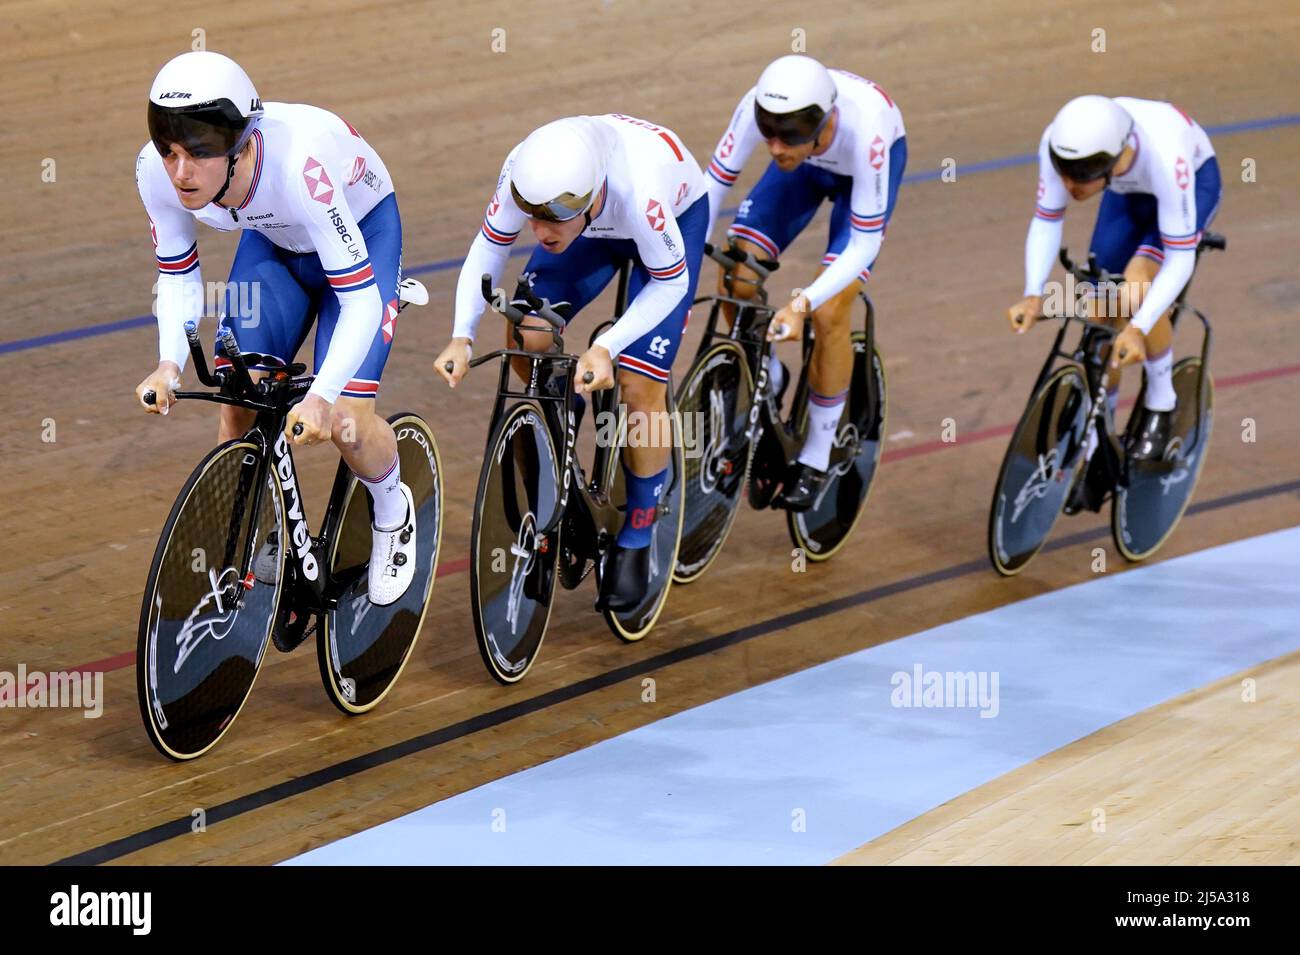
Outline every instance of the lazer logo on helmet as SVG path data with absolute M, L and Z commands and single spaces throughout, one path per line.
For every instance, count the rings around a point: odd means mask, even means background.
M 187 99 L 191 98 L 191 94 L 186 92 L 174 91 L 164 93 L 159 96 L 159 100 L 178 99 Z
M 318 576 L 318 564 L 311 550 L 312 542 L 302 508 L 292 461 L 289 455 L 288 444 L 283 432 L 277 438 L 274 448 L 276 460 L 276 470 L 282 489 L 289 501 L 288 516 L 292 524 L 292 541 L 304 575 L 310 580 L 315 581 Z

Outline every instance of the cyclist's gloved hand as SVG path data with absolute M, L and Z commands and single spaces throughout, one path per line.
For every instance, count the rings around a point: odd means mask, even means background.
M 602 346 L 594 345 L 580 357 L 575 370 L 574 379 L 575 393 L 584 394 L 613 387 L 614 383 L 614 372 L 612 359 L 609 352 Z M 589 384 L 584 379 L 589 371 L 593 377 Z
M 801 340 L 803 332 L 803 327 L 810 310 L 810 303 L 804 295 L 800 294 L 787 306 L 783 308 L 774 315 L 767 329 L 767 340 L 774 342 Z
M 171 361 L 162 361 L 156 370 L 144 379 L 136 388 L 136 396 L 141 405 L 147 413 L 166 414 L 176 400 L 172 393 L 180 387 L 179 366 Z M 145 393 L 151 391 L 155 394 L 154 404 L 147 404 L 144 399 Z
M 1008 309 L 1008 317 L 1013 331 L 1020 335 L 1028 330 L 1042 313 L 1042 296 L 1028 296 Z
M 447 381 L 452 388 L 456 387 L 468 371 L 468 364 L 472 356 L 472 346 L 469 338 L 454 338 L 437 357 L 434 367 L 436 372 Z M 446 368 L 449 362 L 451 366 L 451 372 Z
M 318 395 L 310 393 L 288 412 L 284 433 L 287 439 L 296 445 L 307 446 L 330 440 L 332 433 L 331 428 L 332 406 Z M 294 435 L 294 426 L 297 422 L 303 425 L 301 434 Z
M 1145 337 L 1135 325 L 1128 324 L 1120 334 L 1114 340 L 1111 350 L 1111 368 L 1116 369 L 1142 361 L 1146 358 Z

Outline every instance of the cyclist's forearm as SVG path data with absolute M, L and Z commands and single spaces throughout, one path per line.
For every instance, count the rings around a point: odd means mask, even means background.
M 189 358 L 189 349 L 184 327 L 186 322 L 200 320 L 203 310 L 203 286 L 200 271 L 196 269 L 186 275 L 159 275 L 156 287 L 155 310 L 159 332 L 159 360 L 173 362 L 183 371 Z
M 710 176 L 706 179 L 709 214 L 708 227 L 705 234 L 706 238 L 711 237 L 721 209 L 730 190 L 729 186 L 719 182 Z
M 1061 219 L 1049 220 L 1036 215 L 1032 220 L 1026 237 L 1025 254 L 1025 296 L 1041 296 L 1061 242 L 1063 223 Z
M 339 293 L 340 311 L 327 353 L 309 392 L 333 404 L 360 367 L 371 347 L 381 321 L 384 305 L 377 284 L 356 291 Z
M 685 273 L 676 279 L 669 281 L 652 280 L 641 290 L 623 315 L 608 329 L 597 338 L 594 344 L 604 347 L 614 359 L 627 347 L 652 330 L 671 312 L 679 305 L 688 292 L 689 286 Z
M 1137 312 L 1133 317 L 1132 324 L 1145 335 L 1149 334 L 1157 321 L 1171 306 L 1192 276 L 1195 263 L 1195 253 L 1190 250 L 1166 250 L 1166 257 L 1149 289 L 1146 293 Z
M 486 305 L 481 293 L 481 278 L 484 273 L 491 275 L 494 289 L 498 286 L 509 256 L 510 245 L 496 245 L 488 242 L 480 232 L 472 243 L 458 278 L 455 300 L 455 313 L 453 337 L 473 340 Z
M 858 279 L 859 275 L 872 263 L 879 253 L 882 242 L 882 232 L 855 232 L 847 247 L 804 292 L 809 301 L 810 309 L 815 309 L 828 300 L 838 294 Z

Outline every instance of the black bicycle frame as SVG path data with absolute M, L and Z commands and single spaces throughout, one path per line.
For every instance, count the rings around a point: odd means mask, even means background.
M 706 254 L 724 268 L 726 286 L 734 288 L 735 266 L 744 264 L 756 273 L 757 279 L 740 279 L 756 286 L 756 300 L 738 298 L 733 295 L 707 295 L 698 297 L 693 304 L 712 302 L 703 337 L 696 356 L 700 356 L 719 338 L 736 342 L 744 351 L 755 376 L 756 388 L 766 382 L 765 353 L 769 347 L 766 341 L 767 326 L 777 311 L 768 304 L 765 282 L 778 265 L 774 262 L 764 263 L 746 252 L 743 258 L 736 258 L 740 251 L 721 251 L 707 245 Z M 864 325 L 866 352 L 866 408 L 850 408 L 853 421 L 874 422 L 879 408 L 874 383 L 874 305 L 864 291 L 860 296 L 866 307 Z M 800 394 L 805 387 L 814 340 L 813 323 L 805 322 L 802 340 L 801 367 L 795 385 L 795 394 Z M 717 327 L 723 303 L 735 306 L 735 317 L 728 332 L 719 332 Z M 783 446 L 794 443 L 787 441 L 783 429 L 774 429 Z
M 180 391 L 173 393 L 177 399 L 203 400 L 258 411 L 256 422 L 243 438 L 258 444 L 258 462 L 251 488 L 242 479 L 232 514 L 228 548 L 233 548 L 243 513 L 249 513 L 242 505 L 251 489 L 251 521 L 257 523 L 272 459 L 276 464 L 277 480 L 296 495 L 296 507 L 291 509 L 286 501 L 286 514 L 296 524 L 285 528 L 283 546 L 289 547 L 290 559 L 286 561 L 293 600 L 306 609 L 324 611 L 335 608 L 342 593 L 352 581 L 333 581 L 323 556 L 328 553 L 334 517 L 348 477 L 343 472 L 336 476 L 319 537 L 312 537 L 304 499 L 302 495 L 291 447 L 282 434 L 288 410 L 305 396 L 313 380 L 311 376 L 252 381 L 245 358 L 228 329 L 220 336 L 218 349 L 231 363 L 231 368 L 209 372 L 195 322 L 189 322 L 185 329 L 196 376 L 202 384 L 216 388 L 218 392 Z M 257 533 L 249 533 L 245 541 L 239 565 L 239 580 L 246 582 L 235 597 L 236 606 L 242 607 L 252 566 Z M 311 544 L 299 552 L 298 536 L 305 536 Z M 279 374 L 292 374 L 301 365 L 294 365 Z M 227 564 L 233 566 L 233 549 L 226 554 Z M 280 455 L 276 446 L 284 439 L 285 453 Z M 313 577 L 307 559 L 314 561 L 316 572 Z
M 1097 381 L 1108 376 L 1098 373 L 1097 366 L 1102 365 L 1099 337 L 1113 338 L 1117 331 L 1109 326 L 1072 315 L 1052 317 L 1062 320 L 1050 350 L 1030 393 L 1031 400 L 1050 375 L 1058 357 L 1077 364 L 1085 369 L 1090 391 L 1095 393 L 1094 404 L 1106 401 L 1106 396 Z M 1191 311 L 1202 323 L 1203 335 L 1198 374 L 1195 439 L 1189 448 L 1195 448 L 1201 437 L 1202 409 L 1205 403 L 1205 381 L 1212 341 L 1212 329 L 1205 315 L 1184 302 L 1193 280 L 1189 278 L 1171 307 L 1170 326 L 1176 330 L 1178 318 L 1185 311 Z M 1096 255 L 1090 252 L 1088 267 L 1079 266 L 1069 258 L 1067 249 L 1061 247 L 1058 257 L 1063 268 L 1080 282 L 1092 284 L 1096 287 L 1115 284 L 1116 277 L 1096 265 Z M 1060 347 L 1070 323 L 1077 322 L 1084 326 L 1080 341 L 1073 351 L 1065 352 Z M 1197 264 L 1204 250 L 1226 248 L 1226 243 L 1221 236 L 1207 232 L 1195 251 Z M 1114 428 L 1106 430 L 1112 438 Z M 1096 413 L 1095 407 L 1089 423 Z

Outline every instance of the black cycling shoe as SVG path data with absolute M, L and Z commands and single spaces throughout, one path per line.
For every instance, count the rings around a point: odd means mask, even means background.
M 1163 462 L 1171 435 L 1173 411 L 1154 411 L 1143 407 L 1138 427 L 1130 433 L 1126 449 L 1129 460 L 1137 462 Z
M 1069 516 L 1085 510 L 1100 512 L 1110 489 L 1102 462 L 1100 449 L 1098 449 L 1076 478 L 1070 490 L 1063 508 L 1063 513 Z
M 796 462 L 785 482 L 783 489 L 774 501 L 773 506 L 797 512 L 806 511 L 813 507 L 824 487 L 829 475 L 827 471 L 822 471 L 800 462 Z
M 615 543 L 605 557 L 600 575 L 600 586 L 596 609 L 601 611 L 622 612 L 633 610 L 644 601 L 649 587 L 649 570 L 650 546 L 632 549 L 625 548 Z

